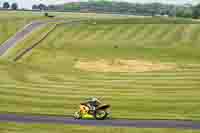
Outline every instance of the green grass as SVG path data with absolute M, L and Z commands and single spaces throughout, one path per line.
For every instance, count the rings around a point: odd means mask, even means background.
M 97 22 L 97 24 L 63 25 L 59 27 L 46 39 L 36 48 L 17 63 L 5 61 L 7 58 L 1 61 L 0 70 L 0 86 L 0 112 L 38 113 L 43 114 L 70 115 L 77 110 L 78 104 L 87 97 L 92 96 L 100 97 L 107 103 L 112 104 L 112 114 L 114 118 L 149 119 L 185 119 L 200 120 L 200 89 L 200 64 L 199 42 L 200 26 L 196 24 L 121 24 L 102 24 Z M 139 73 L 135 72 L 125 73 L 111 73 L 89 72 L 73 68 L 76 61 L 83 59 L 93 61 L 99 59 L 113 60 L 117 58 L 126 59 L 148 60 L 149 61 L 177 63 L 179 68 L 172 70 L 152 72 L 145 72 Z M 27 42 L 32 42 L 47 30 L 41 29 L 38 34 L 34 33 L 21 43 L 23 46 L 28 47 Z M 15 52 L 10 52 L 6 57 L 11 60 L 16 55 Z M 116 44 L 119 48 L 113 48 Z
M 97 23 L 100 24 L 126 24 L 124 23 L 129 24 L 199 24 L 199 21 L 198 21 L 191 19 L 180 18 L 162 17 L 133 17 L 135 16 L 130 17 L 124 16 L 123 18 L 122 16 L 120 20 L 118 16 L 118 18 L 116 17 L 115 19 L 115 17 L 103 18 L 97 19 L 99 18 L 95 18 L 92 20 L 98 20 Z M 118 19 L 118 21 L 114 21 L 116 20 L 116 18 Z
M 113 132 L 118 133 L 133 133 L 131 132 L 138 133 L 170 133 L 199 133 L 198 129 L 197 131 L 193 130 L 173 129 L 152 129 L 132 128 L 123 128 L 117 127 L 119 128 L 113 127 L 102 127 L 84 126 L 66 125 L 48 124 L 28 124 L 30 125 L 25 124 L 7 123 L 0 123 L 0 132 L 5 133 L 37 133 L 35 132 L 42 133 L 83 133 L 109 133 Z

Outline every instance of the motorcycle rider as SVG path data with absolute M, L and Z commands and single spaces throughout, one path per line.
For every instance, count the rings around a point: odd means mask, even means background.
M 101 101 L 94 97 L 91 97 L 89 98 L 84 102 L 80 104 L 85 105 L 90 108 L 88 109 L 94 111 L 96 108 L 97 107 L 102 104 Z

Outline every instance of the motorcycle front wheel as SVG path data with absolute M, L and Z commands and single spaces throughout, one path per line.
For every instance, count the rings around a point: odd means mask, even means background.
M 74 119 L 81 119 L 82 117 L 80 113 L 81 112 L 75 112 L 74 115 Z

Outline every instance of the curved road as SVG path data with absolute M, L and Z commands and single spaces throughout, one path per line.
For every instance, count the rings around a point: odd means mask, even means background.
M 25 36 L 32 32 L 34 30 L 45 24 L 47 22 L 33 22 L 27 25 L 21 30 L 18 32 L 13 36 L 7 40 L 7 41 L 0 45 L 0 56 L 1 56 L 6 53 L 9 48 L 14 47 L 17 43 L 18 42 L 23 39 L 25 38 Z
M 70 124 L 68 125 L 74 124 L 79 125 L 98 126 L 108 126 L 127 127 L 146 128 L 172 128 L 191 129 L 196 129 L 200 130 L 200 122 L 191 121 L 173 120 L 119 120 L 106 120 L 102 121 L 92 120 L 73 120 L 72 118 L 59 116 L 46 116 L 26 115 L 8 114 L 0 114 L 0 122 L 10 122 L 29 123 L 45 123 L 64 124 Z
M 29 34 L 33 31 L 42 26 L 48 23 L 53 22 L 71 23 L 76 22 L 73 20 L 69 21 L 65 20 L 47 20 L 45 21 L 35 21 L 29 24 L 28 24 L 18 32 L 14 35 L 11 37 L 6 41 L 2 44 L 0 46 L 0 56 L 4 55 L 9 49 L 9 48 L 14 47 L 17 43 L 23 39 Z M 79 19 L 78 21 L 80 21 Z M 77 20 L 76 21 L 77 23 Z
M 0 122 L 12 122 L 33 123 L 46 123 L 67 124 L 74 124 L 83 125 L 104 126 L 113 126 L 128 127 L 149 128 L 174 128 L 195 129 L 199 129 L 200 131 L 200 122 L 195 121 L 191 121 L 171 120 L 119 120 L 107 120 L 103 121 L 89 120 L 75 120 L 68 118 L 70 117 L 49 116 L 40 116 L 26 115 L 6 114 L 0 114 Z M 33 22 L 24 27 L 21 31 L 18 32 L 1 45 L 0 46 L 0 56 L 1 56 L 6 53 L 8 49 L 14 46 L 21 40 L 25 38 L 25 36 L 41 26 L 50 22 L 61 22 L 72 23 L 73 21 L 55 20 L 51 21 L 43 21 Z

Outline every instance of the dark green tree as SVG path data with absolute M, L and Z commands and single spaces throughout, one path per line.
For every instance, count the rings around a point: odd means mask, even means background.
M 8 2 L 4 2 L 3 4 L 3 8 L 6 9 L 10 8 L 10 4 Z
M 199 4 L 194 7 L 193 8 L 193 12 L 192 17 L 195 19 L 199 19 L 200 17 L 200 4 Z
M 17 3 L 13 3 L 11 6 L 11 7 L 13 10 L 17 10 L 18 8 L 18 4 Z
M 44 4 L 39 4 L 38 7 L 40 10 L 47 10 L 47 6 Z
M 38 10 L 40 8 L 36 5 L 33 5 L 32 8 L 32 10 Z

